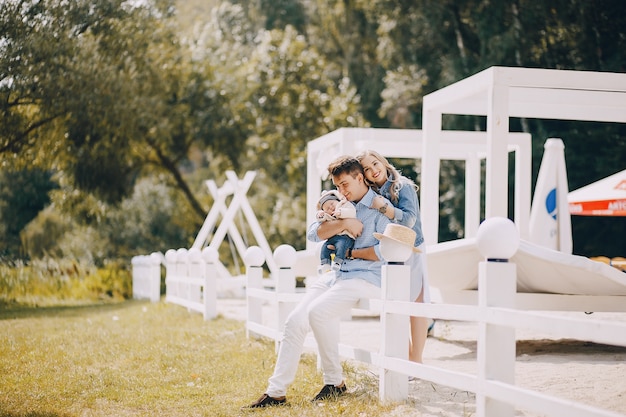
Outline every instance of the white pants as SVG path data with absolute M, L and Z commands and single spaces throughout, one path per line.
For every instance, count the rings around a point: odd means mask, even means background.
M 294 381 L 307 332 L 312 330 L 318 346 L 323 374 L 324 385 L 328 384 L 337 385 L 343 381 L 343 373 L 338 350 L 340 317 L 345 317 L 356 304 L 360 298 L 381 298 L 381 291 L 379 287 L 360 279 L 336 280 L 320 279 L 309 287 L 305 296 L 288 317 L 285 324 L 283 340 L 281 341 L 274 373 L 270 379 L 266 393 L 271 397 L 280 397 L 286 395 L 287 387 Z

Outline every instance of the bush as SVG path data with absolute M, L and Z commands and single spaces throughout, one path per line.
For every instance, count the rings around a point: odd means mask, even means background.
M 132 296 L 132 280 L 130 270 L 126 266 L 116 263 L 109 263 L 102 268 L 85 265 L 73 260 L 65 259 L 61 260 L 45 259 L 31 262 L 30 264 L 16 263 L 12 265 L 6 264 L 0 265 L 0 303 L 14 303 L 30 305 L 77 304 L 99 301 L 120 301 Z

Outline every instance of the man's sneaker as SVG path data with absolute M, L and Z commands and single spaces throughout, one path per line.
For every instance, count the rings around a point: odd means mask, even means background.
M 343 382 L 342 385 L 338 387 L 334 385 L 328 384 L 324 386 L 318 394 L 314 397 L 313 402 L 318 401 L 323 401 L 329 399 L 334 399 L 344 394 L 347 390 L 346 386 Z
M 286 397 L 274 398 L 266 394 L 264 394 L 255 402 L 247 406 L 241 407 L 244 409 L 248 409 L 268 407 L 284 405 L 286 404 Z

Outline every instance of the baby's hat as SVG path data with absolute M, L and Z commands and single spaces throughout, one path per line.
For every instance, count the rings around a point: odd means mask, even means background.
M 341 194 L 336 190 L 323 190 L 319 199 L 318 203 L 320 207 L 326 202 L 330 200 L 335 200 L 340 201 L 342 198 Z

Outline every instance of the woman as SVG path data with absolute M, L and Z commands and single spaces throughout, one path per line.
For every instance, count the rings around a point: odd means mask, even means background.
M 412 228 L 416 233 L 415 246 L 419 248 L 421 253 L 413 253 L 408 261 L 411 268 L 411 299 L 417 302 L 430 302 L 429 289 L 425 273 L 424 258 L 425 245 L 422 231 L 417 192 L 418 187 L 409 178 L 402 176 L 394 166 L 390 164 L 386 158 L 373 150 L 367 150 L 358 155 L 357 158 L 363 167 L 366 179 L 369 185 L 381 195 L 373 200 L 372 208 L 378 210 L 394 222 Z M 409 360 L 415 362 L 422 363 L 422 356 L 429 329 L 429 320 L 424 317 L 410 317 L 411 333 L 409 352 Z

